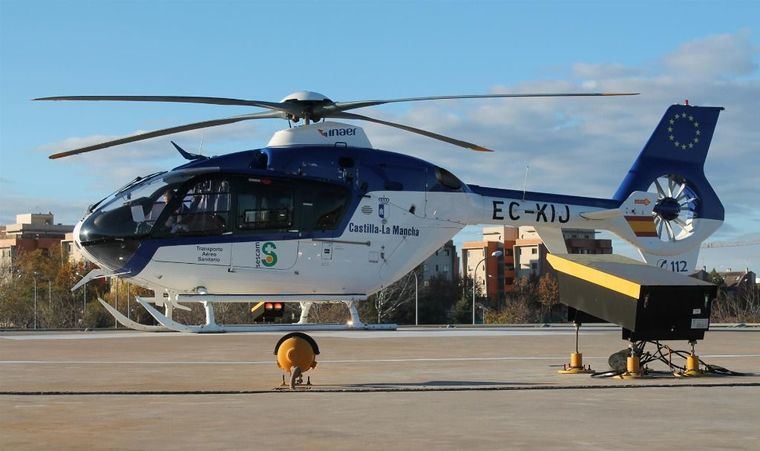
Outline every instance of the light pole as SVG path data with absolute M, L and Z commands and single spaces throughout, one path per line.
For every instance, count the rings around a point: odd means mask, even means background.
M 33 327 L 35 331 L 37 328 L 37 278 L 37 274 L 36 270 L 33 274 L 34 290 L 34 316 Z
M 116 287 L 115 285 L 114 300 L 114 307 L 117 311 L 118 309 L 119 282 L 119 279 L 117 278 L 115 279 Z M 114 329 L 118 329 L 118 321 L 115 316 L 114 319 Z
M 127 318 L 130 319 L 130 286 L 128 281 L 127 284 Z
M 86 282 L 85 282 L 82 287 L 83 291 L 83 299 L 82 320 L 82 325 L 84 328 L 86 309 L 87 298 L 86 293 Z M 84 277 L 80 273 L 76 272 L 75 274 L 80 277 Z
M 476 297 L 475 299 L 476 273 L 478 268 L 480 264 L 485 262 L 488 256 L 485 256 L 475 267 L 472 276 L 472 325 L 475 325 L 475 319 L 476 315 L 475 308 L 475 303 Z M 493 257 L 499 257 L 504 253 L 501 251 L 494 251 L 489 255 Z
M 415 282 L 415 325 L 418 325 L 418 278 L 416 270 L 412 273 L 414 274 Z

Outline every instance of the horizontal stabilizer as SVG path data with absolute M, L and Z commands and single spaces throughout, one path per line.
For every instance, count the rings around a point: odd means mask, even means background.
M 643 191 L 633 191 L 618 208 L 593 211 L 580 213 L 581 217 L 591 220 L 606 220 L 615 218 L 620 216 L 631 217 L 642 217 L 651 216 L 657 201 L 657 194 Z
M 580 213 L 580 216 L 585 219 L 592 220 L 605 220 L 610 219 L 621 216 L 622 214 L 621 210 L 616 208 L 617 209 L 611 209 Z

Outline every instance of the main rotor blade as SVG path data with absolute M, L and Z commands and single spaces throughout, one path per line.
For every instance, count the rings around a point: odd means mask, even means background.
M 465 99 L 504 98 L 525 98 L 548 97 L 582 97 L 605 96 L 626 96 L 637 95 L 640 93 L 524 93 L 522 94 L 496 94 L 474 95 L 433 96 L 404 98 L 380 100 L 372 100 L 341 102 L 335 102 L 334 104 L 325 106 L 320 109 L 322 111 L 345 111 L 353 109 L 392 103 L 421 101 L 440 100 Z
M 191 103 L 222 105 L 253 106 L 288 112 L 294 114 L 300 113 L 300 109 L 286 103 L 228 98 L 214 97 L 176 96 L 55 96 L 32 99 L 36 101 L 123 101 L 156 102 Z
M 348 119 L 363 120 L 401 129 L 407 131 L 452 144 L 461 147 L 477 151 L 488 152 L 493 152 L 493 150 L 468 142 L 449 137 L 435 133 L 401 124 L 386 121 L 352 113 L 336 112 L 328 115 L 327 117 Z
M 50 159 L 56 159 L 101 149 L 128 143 L 186 131 L 217 126 L 239 122 L 248 120 L 270 118 L 279 118 L 283 117 L 283 113 L 277 112 L 263 112 L 232 117 L 224 119 L 217 119 L 194 123 L 143 133 L 89 146 L 58 153 L 49 156 Z

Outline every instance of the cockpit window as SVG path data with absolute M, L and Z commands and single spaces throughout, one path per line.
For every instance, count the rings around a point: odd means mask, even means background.
M 248 178 L 247 183 L 243 183 L 238 194 L 237 224 L 239 230 L 287 230 L 292 228 L 294 224 L 294 193 L 291 187 L 278 184 L 272 185 L 271 182 L 264 184 L 260 179 Z
M 338 186 L 325 184 L 309 183 L 301 186 L 302 193 L 300 206 L 301 214 L 301 227 L 305 230 L 332 230 L 337 227 L 347 205 L 348 199 L 348 193 L 346 189 Z
M 306 232 L 318 230 L 332 230 L 337 227 L 348 203 L 349 195 L 347 188 L 331 184 L 300 180 L 283 180 L 249 177 L 240 177 L 236 185 L 236 212 L 237 230 L 241 232 L 254 231 L 293 231 Z
M 154 209 L 159 211 L 169 207 L 170 212 L 162 222 L 161 232 L 173 235 L 218 235 L 223 233 L 227 230 L 230 218 L 231 195 L 229 182 L 223 178 L 203 178 L 190 185 L 179 200 L 178 193 L 171 189 L 167 190 L 153 205 Z

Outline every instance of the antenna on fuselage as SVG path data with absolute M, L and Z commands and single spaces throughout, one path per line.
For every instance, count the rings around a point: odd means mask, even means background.
M 524 202 L 525 198 L 527 189 L 527 184 L 529 169 L 529 165 L 526 165 L 525 170 L 524 180 L 523 193 L 523 197 L 522 199 Z

